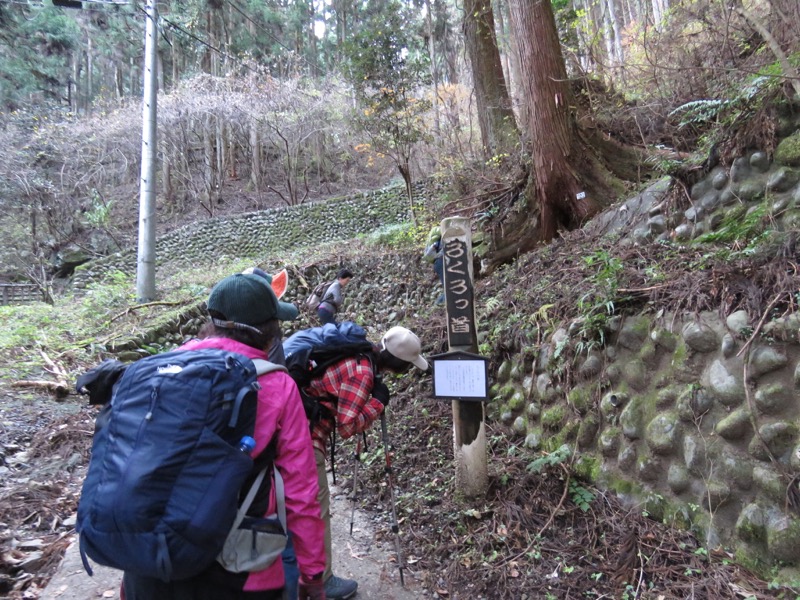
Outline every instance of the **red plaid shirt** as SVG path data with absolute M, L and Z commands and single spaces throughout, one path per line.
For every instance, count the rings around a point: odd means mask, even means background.
M 306 390 L 309 395 L 325 399 L 319 403 L 336 415 L 337 432 L 344 440 L 369 428 L 373 421 L 377 420 L 384 408 L 381 402 L 373 398 L 371 393 L 374 383 L 374 373 L 370 359 L 366 357 L 357 357 L 344 359 L 328 367 L 323 376 L 312 381 Z M 314 448 L 325 454 L 327 442 L 334 425 L 332 420 L 322 417 L 314 427 L 311 434 Z

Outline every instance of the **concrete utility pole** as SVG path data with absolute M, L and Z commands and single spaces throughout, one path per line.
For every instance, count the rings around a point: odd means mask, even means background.
M 156 178 L 157 120 L 157 39 L 158 33 L 156 0 L 147 0 L 145 7 L 146 18 L 143 111 L 142 157 L 140 187 L 137 278 L 136 294 L 139 301 L 149 301 L 155 299 L 155 284 Z
M 473 277 L 470 220 L 462 217 L 444 218 L 440 226 L 444 251 L 444 285 L 446 298 L 449 350 L 477 353 L 478 347 L 473 285 Z M 454 430 L 454 456 L 456 464 L 456 488 L 467 496 L 473 497 L 485 494 L 488 484 L 488 478 L 484 405 L 480 402 L 452 400 Z

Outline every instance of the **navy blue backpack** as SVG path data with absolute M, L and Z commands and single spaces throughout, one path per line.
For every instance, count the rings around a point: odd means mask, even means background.
M 305 389 L 313 379 L 320 377 L 330 365 L 345 358 L 361 355 L 371 356 L 373 345 L 367 338 L 367 332 L 359 325 L 350 321 L 344 321 L 338 324 L 329 323 L 322 326 L 299 331 L 295 333 L 283 342 L 286 365 L 289 374 L 295 382 L 300 392 L 307 418 L 312 426 L 321 418 L 331 418 L 327 410 L 319 404 L 318 398 L 307 395 Z
M 128 366 L 115 386 L 110 404 L 104 408 L 104 425 L 95 433 L 90 463 L 78 507 L 77 522 L 81 553 L 86 571 L 92 574 L 86 556 L 98 563 L 146 577 L 156 577 L 166 581 L 192 577 L 210 566 L 219 554 L 236 516 L 241 487 L 254 470 L 254 461 L 239 448 L 243 436 L 253 436 L 257 401 L 257 375 L 284 367 L 223 350 L 207 349 L 171 352 L 147 357 Z

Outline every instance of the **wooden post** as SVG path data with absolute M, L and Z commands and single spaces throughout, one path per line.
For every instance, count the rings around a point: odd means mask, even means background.
M 446 301 L 449 350 L 477 353 L 477 324 L 475 315 L 470 220 L 461 216 L 443 219 L 440 226 L 444 251 L 444 285 Z M 485 494 L 488 484 L 486 437 L 484 418 L 484 406 L 482 402 L 467 402 L 454 400 L 452 404 L 454 433 L 454 455 L 456 466 L 456 488 L 467 496 L 473 497 Z

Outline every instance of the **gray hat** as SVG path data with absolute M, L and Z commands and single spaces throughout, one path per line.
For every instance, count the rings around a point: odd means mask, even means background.
M 212 290 L 207 302 L 208 311 L 216 311 L 223 316 L 224 320 L 214 319 L 215 325 L 225 328 L 241 328 L 248 329 L 271 320 L 293 320 L 297 315 L 296 308 L 290 304 L 280 302 L 266 279 L 256 274 L 236 274 L 221 280 Z

